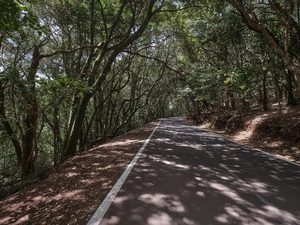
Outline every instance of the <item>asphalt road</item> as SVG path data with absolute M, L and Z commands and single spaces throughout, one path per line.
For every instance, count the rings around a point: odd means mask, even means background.
M 101 220 L 93 220 L 94 224 L 109 225 L 115 224 L 124 225 L 199 225 L 217 225 L 236 224 L 243 225 L 256 224 L 265 225 L 276 224 L 285 225 L 289 224 L 300 225 L 300 166 L 272 156 L 255 149 L 235 143 L 231 141 L 193 126 L 185 125 L 180 118 L 163 119 L 142 153 Z

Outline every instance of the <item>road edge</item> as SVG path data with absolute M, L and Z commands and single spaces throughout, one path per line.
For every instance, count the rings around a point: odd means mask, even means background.
M 284 157 L 280 155 L 276 155 L 263 150 L 253 146 L 242 143 L 239 142 L 222 135 L 215 132 L 209 129 L 204 129 L 194 125 L 187 124 L 188 126 L 192 126 L 204 131 L 214 134 L 215 136 L 222 137 L 222 138 L 232 142 L 251 149 L 259 152 L 270 156 L 284 161 L 295 165 L 299 167 L 300 167 L 300 163 L 295 162 L 287 159 Z
M 157 125 L 137 153 L 118 180 L 97 209 L 91 218 L 88 222 L 87 225 L 98 225 L 101 221 L 106 212 L 111 204 L 115 198 L 118 192 L 130 173 L 132 169 L 141 155 L 155 132 L 159 126 L 162 120 L 160 120 Z

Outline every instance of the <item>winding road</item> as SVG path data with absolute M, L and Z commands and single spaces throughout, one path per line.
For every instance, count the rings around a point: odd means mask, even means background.
M 244 225 L 254 224 L 265 225 L 277 224 L 284 225 L 300 225 L 300 166 L 249 147 L 241 145 L 214 134 L 186 124 L 179 118 L 169 118 L 162 120 L 150 138 L 140 151 L 133 163 L 127 169 L 119 181 L 102 205 L 98 209 L 88 224 L 114 225 L 210 225 L 231 225 L 235 224 Z

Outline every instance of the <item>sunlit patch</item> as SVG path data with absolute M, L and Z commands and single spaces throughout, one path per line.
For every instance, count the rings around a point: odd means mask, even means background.
M 193 188 L 193 187 L 197 187 L 197 183 L 193 181 L 188 182 L 186 183 L 186 187 Z
M 204 145 L 200 144 L 192 144 L 188 142 L 186 144 L 184 143 L 176 143 L 176 145 L 182 147 L 186 147 L 191 148 L 197 150 L 203 150 Z
M 234 206 L 226 207 L 224 208 L 227 213 L 232 217 L 239 218 L 239 215 L 240 217 L 242 213 L 243 213 L 241 209 L 236 206 L 232 205 Z
M 201 165 L 198 165 L 198 169 L 206 171 L 211 171 L 211 168 Z
M 266 189 L 269 189 L 265 183 L 260 182 L 256 181 L 251 181 L 253 182 L 250 182 L 252 186 L 253 190 L 254 188 L 256 192 L 261 193 L 270 193 L 270 191 Z
M 184 217 L 182 221 L 185 223 L 183 224 L 190 225 L 195 225 L 199 223 L 197 223 L 192 220 L 188 218 Z
M 165 202 L 164 199 L 167 198 L 167 195 L 161 194 L 153 194 L 155 195 L 148 194 L 144 194 L 142 195 L 141 195 L 138 199 L 144 202 L 148 203 L 153 204 L 158 207 L 163 207 L 165 206 Z
M 35 202 L 45 201 L 46 198 L 42 196 L 36 196 L 38 197 L 34 197 L 32 200 Z
M 167 160 L 162 160 L 158 157 L 152 156 L 150 156 L 153 160 L 157 162 L 161 162 L 167 165 L 173 166 L 181 169 L 186 169 L 184 170 L 190 169 L 190 166 L 189 165 L 177 164 L 176 162 Z
M 142 183 L 145 185 L 143 186 L 149 187 L 153 187 L 155 185 L 153 183 L 149 182 L 145 183 L 147 182 Z
M 26 215 L 22 217 L 15 222 L 15 224 L 22 224 L 26 222 L 27 221 L 29 221 L 29 215 Z
M 162 160 L 160 161 L 167 165 L 170 165 L 175 164 L 173 162 L 165 160 Z
M 186 170 L 190 168 L 188 165 L 177 164 L 173 165 L 178 168 L 185 169 Z
M 153 169 L 143 169 L 139 171 L 148 172 L 153 172 L 155 170 Z
M 221 179 L 226 180 L 230 180 L 230 178 L 225 176 L 220 176 Z
M 60 193 L 58 194 L 54 197 L 55 200 L 59 200 L 62 199 L 62 195 Z
M 144 194 L 140 196 L 139 196 L 138 200 L 142 201 L 149 204 L 152 204 L 159 208 L 163 208 L 165 207 L 169 209 L 170 211 L 175 212 L 185 212 L 185 208 L 181 202 L 180 203 L 179 197 L 175 195 L 170 195 L 160 194 L 156 193 L 158 194 Z
M 209 146 L 220 147 L 224 147 L 224 145 L 220 144 L 213 144 Z
M 116 216 L 111 216 L 113 217 L 103 219 L 102 222 L 102 224 L 109 225 L 114 225 L 119 223 L 120 222 L 120 218 Z
M 129 197 L 125 196 L 120 196 L 122 197 L 117 197 L 114 199 L 114 203 L 118 205 L 120 205 L 124 203 L 128 200 L 129 200 Z
M 150 162 L 143 162 L 141 165 L 141 166 L 146 167 L 146 166 L 151 167 L 152 166 Z
M 171 225 L 172 223 L 172 219 L 167 213 L 161 212 L 157 212 L 159 213 L 153 214 L 148 218 L 147 223 L 149 225 Z
M 158 138 L 154 140 L 157 142 L 161 142 L 165 143 L 170 141 L 170 139 L 168 138 Z
M 220 215 L 216 217 L 215 216 L 216 221 L 220 222 L 221 223 L 227 224 L 229 222 L 228 219 L 228 215 L 224 214 Z
M 19 202 L 21 203 L 11 205 L 5 209 L 7 211 L 17 213 L 15 212 L 19 213 L 22 212 L 22 208 L 21 207 L 25 205 L 24 202 Z
M 101 147 L 110 147 L 120 145 L 124 145 L 131 144 L 135 143 L 144 142 L 144 140 L 130 140 L 128 139 L 124 141 L 114 142 L 113 143 L 109 142 L 105 144 L 102 144 Z
M 225 195 L 230 198 L 233 199 L 238 202 L 244 204 L 247 202 L 244 200 L 233 190 L 224 185 L 217 183 L 210 183 L 209 185 L 213 188 L 219 191 L 224 195 Z
M 273 206 L 269 205 L 265 205 L 263 208 L 265 209 L 263 210 L 256 211 L 263 215 L 268 215 L 269 218 L 281 218 L 281 220 L 286 221 L 286 224 L 300 224 L 300 218 L 295 217 L 294 215 L 287 211 L 280 209 L 277 208 Z
M 88 185 L 93 185 L 91 184 L 95 183 L 95 181 L 91 179 L 87 180 L 88 179 L 83 179 L 79 181 Z
M 60 194 L 64 197 L 62 198 L 72 198 L 77 199 L 74 197 L 83 191 L 81 190 L 74 190 L 76 191 L 71 191 Z
M 66 174 L 66 177 L 70 177 L 77 176 L 80 174 L 78 173 L 70 172 Z
M 197 195 L 201 197 L 205 197 L 205 193 L 200 191 L 197 191 L 196 194 Z
M 0 219 L 0 224 L 5 224 L 3 223 L 8 224 L 9 224 L 9 220 L 10 222 L 13 218 L 9 216 L 5 217 Z

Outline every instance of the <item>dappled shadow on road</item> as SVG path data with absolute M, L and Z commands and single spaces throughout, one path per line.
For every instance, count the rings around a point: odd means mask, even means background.
M 178 120 L 176 126 L 170 120 L 165 120 L 153 136 L 144 153 L 124 184 L 111 207 L 102 221 L 101 225 L 124 224 L 170 225 L 183 224 L 191 225 L 200 224 L 208 225 L 216 224 L 300 224 L 300 196 L 298 191 L 300 184 L 300 167 L 270 156 L 262 152 L 242 146 L 214 134 L 203 131 L 192 126 L 186 126 Z

